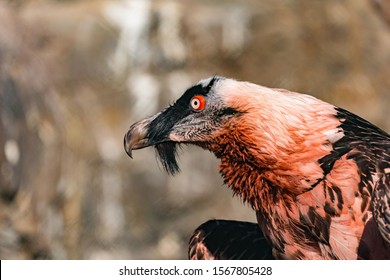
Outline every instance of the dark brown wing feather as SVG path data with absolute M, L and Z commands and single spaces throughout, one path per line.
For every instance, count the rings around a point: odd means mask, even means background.
M 369 258 L 377 259 L 384 258 L 390 259 L 390 135 L 363 119 L 343 109 L 338 109 L 338 116 L 342 122 L 341 126 L 346 136 L 334 145 L 335 152 L 346 152 L 353 149 L 355 151 L 349 154 L 348 158 L 355 160 L 360 170 L 361 178 L 359 189 L 361 193 L 368 193 L 371 197 L 371 208 L 374 219 L 368 222 L 362 237 L 361 245 L 365 245 L 371 252 Z M 360 246 L 359 251 L 365 246 Z M 375 178 L 379 178 L 375 183 Z
M 209 220 L 196 229 L 190 240 L 189 245 L 188 257 L 192 260 L 205 260 L 209 259 L 226 260 L 255 260 L 274 259 L 272 252 L 272 248 L 268 243 L 259 228 L 258 224 L 238 221 L 218 220 Z
M 379 231 L 383 237 L 388 243 L 390 248 L 390 170 L 388 174 L 383 174 L 377 183 L 373 191 L 372 198 L 372 208 L 374 218 L 378 226 Z

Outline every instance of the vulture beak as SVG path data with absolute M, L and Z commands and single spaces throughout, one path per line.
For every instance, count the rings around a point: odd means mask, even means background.
M 145 119 L 133 124 L 125 135 L 124 140 L 124 146 L 126 153 L 130 156 L 128 157 L 132 158 L 132 151 L 138 149 L 144 148 L 153 145 L 153 143 L 150 143 L 148 137 L 148 127 L 150 123 L 153 119 L 153 117 Z
M 146 118 L 131 125 L 129 129 L 124 138 L 124 147 L 127 154 L 132 158 L 132 150 L 140 149 L 151 146 L 154 146 L 170 141 L 169 134 L 174 123 L 175 117 L 173 114 L 171 118 L 172 120 L 170 122 L 169 116 L 171 115 L 169 111 L 166 110 L 155 115 L 147 118 Z
M 132 150 L 140 149 L 151 146 L 154 146 L 157 155 L 166 171 L 172 175 L 176 174 L 179 170 L 179 168 L 176 160 L 177 144 L 180 144 L 180 140 L 177 137 L 171 138 L 174 131 L 174 127 L 178 120 L 183 118 L 187 112 L 181 108 L 175 110 L 175 107 L 171 106 L 155 115 L 137 122 L 130 126 L 130 127 L 124 138 L 124 147 L 127 154 L 132 158 Z

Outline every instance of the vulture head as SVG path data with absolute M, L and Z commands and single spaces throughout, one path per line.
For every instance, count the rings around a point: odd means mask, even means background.
M 139 149 L 150 146 L 154 146 L 164 168 L 169 174 L 176 174 L 179 170 L 176 158 L 177 146 L 181 144 L 194 144 L 206 148 L 210 147 L 216 140 L 218 135 L 222 135 L 230 130 L 231 122 L 232 117 L 240 113 L 239 108 L 233 107 L 227 102 L 226 97 L 222 93 L 230 86 L 234 86 L 234 81 L 221 77 L 212 77 L 201 81 L 197 84 L 186 90 L 184 94 L 172 105 L 160 112 L 152 116 L 135 123 L 131 126 L 124 139 L 124 146 L 128 155 L 132 158 L 132 150 Z

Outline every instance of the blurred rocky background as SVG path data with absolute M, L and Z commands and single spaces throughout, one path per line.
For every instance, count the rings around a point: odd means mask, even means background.
M 207 152 L 186 146 L 181 156 L 181 174 L 173 178 L 167 176 L 157 162 L 152 148 L 134 152 L 134 160 L 129 159 L 123 149 L 123 136 L 130 124 L 163 108 L 199 79 L 216 74 L 311 94 L 357 113 L 390 132 L 390 0 L 333 0 L 323 1 L 301 0 L 265 0 L 261 1 L 217 0 L 208 1 L 174 0 L 71 1 L 37 0 L 21 1 L 0 1 L 0 259 L 186 259 L 188 238 L 198 225 L 211 218 L 235 219 L 255 221 L 254 213 L 224 186 L 217 171 L 218 162 Z

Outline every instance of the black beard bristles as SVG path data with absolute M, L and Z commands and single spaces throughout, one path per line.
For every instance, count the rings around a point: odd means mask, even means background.
M 168 174 L 173 176 L 180 172 L 180 169 L 176 158 L 179 145 L 177 143 L 171 142 L 164 142 L 166 143 L 157 144 L 155 147 L 156 155 L 160 161 L 164 169 Z

